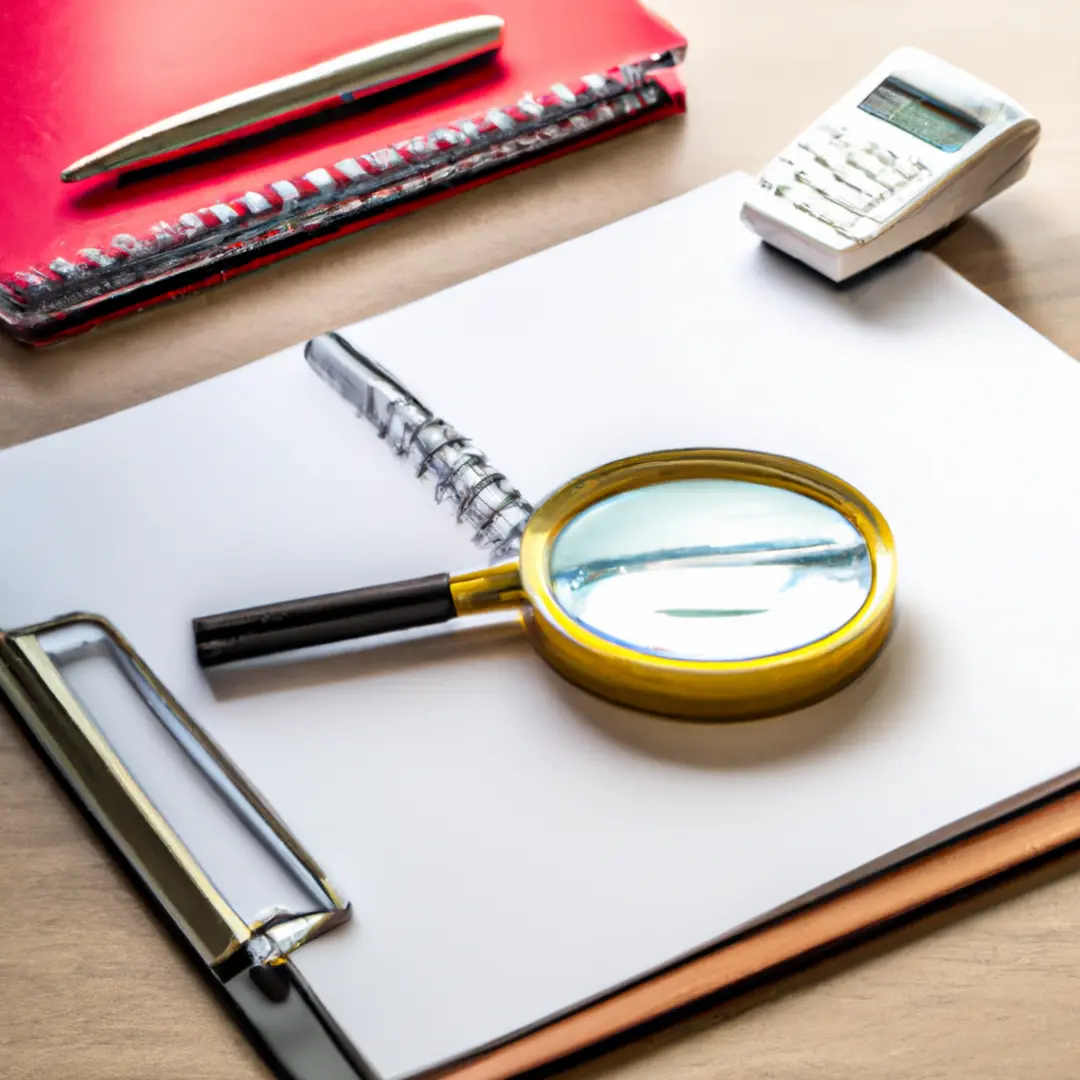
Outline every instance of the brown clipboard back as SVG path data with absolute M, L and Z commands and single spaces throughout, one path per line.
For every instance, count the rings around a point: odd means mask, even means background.
M 534 1031 L 513 1042 L 427 1076 L 447 1080 L 506 1080 L 583 1052 L 713 996 L 808 961 L 825 952 L 835 952 L 932 905 L 1059 852 L 1080 840 L 1080 790 L 1070 790 L 1004 821 L 993 824 L 788 915 Z

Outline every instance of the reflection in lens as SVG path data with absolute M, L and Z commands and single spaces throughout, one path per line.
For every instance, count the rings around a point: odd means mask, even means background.
M 555 600 L 576 622 L 611 640 L 650 654 L 696 660 L 743 660 L 787 651 L 816 641 L 847 623 L 868 599 L 872 579 L 872 566 L 866 541 L 841 513 L 809 497 L 778 487 L 724 478 L 665 482 L 626 492 L 595 504 L 561 530 L 552 547 L 550 571 Z

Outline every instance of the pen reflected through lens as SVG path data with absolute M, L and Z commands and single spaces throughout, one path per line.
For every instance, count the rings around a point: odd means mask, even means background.
M 705 479 L 659 484 L 619 494 L 589 508 L 563 529 L 552 546 L 550 569 L 553 592 L 560 606 L 573 620 L 610 640 L 653 655 L 695 660 L 730 661 L 771 655 L 802 647 L 833 632 L 855 616 L 869 595 L 873 571 L 866 541 L 848 520 L 832 508 L 789 490 L 733 480 Z

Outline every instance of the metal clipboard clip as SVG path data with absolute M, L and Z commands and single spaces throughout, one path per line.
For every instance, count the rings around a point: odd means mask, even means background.
M 341 1033 L 289 958 L 298 948 L 350 920 L 350 909 L 305 848 L 223 751 L 174 698 L 127 641 L 105 618 L 80 612 L 0 635 L 0 695 L 85 811 L 215 983 L 247 1021 L 274 1072 L 288 1080 L 372 1080 L 376 1075 Z M 200 790 L 183 793 L 184 805 L 200 803 L 226 833 L 246 837 L 250 849 L 240 862 L 209 850 L 211 869 L 198 858 L 160 802 L 136 776 L 128 753 L 117 749 L 117 733 L 130 751 L 141 738 L 143 753 L 167 743 L 177 768 Z M 263 881 L 276 880 L 288 903 L 254 899 L 251 860 L 262 859 Z M 261 905 L 257 915 L 238 911 L 257 903 Z M 229 891 L 242 896 L 243 904 L 226 896 Z

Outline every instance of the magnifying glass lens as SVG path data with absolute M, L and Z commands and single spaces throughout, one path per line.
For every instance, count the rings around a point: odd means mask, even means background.
M 786 488 L 726 478 L 704 478 L 658 483 L 626 491 L 593 504 L 569 521 L 553 540 L 548 569 L 552 594 L 563 611 L 581 626 L 609 640 L 645 654 L 697 661 L 735 661 L 770 656 L 806 646 L 827 636 L 851 620 L 868 599 L 874 573 L 866 539 L 841 513 L 821 502 Z

